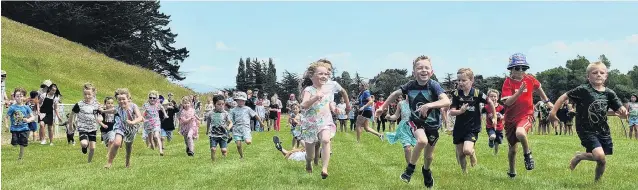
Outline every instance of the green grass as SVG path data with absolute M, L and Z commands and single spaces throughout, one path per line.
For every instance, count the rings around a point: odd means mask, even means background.
M 17 160 L 18 149 L 10 146 L 2 146 L 2 189 L 115 189 L 122 188 L 145 189 L 363 189 L 423 189 L 421 172 L 416 172 L 411 183 L 406 184 L 398 179 L 405 166 L 402 149 L 399 145 L 390 145 L 369 134 L 365 134 L 361 144 L 356 144 L 354 132 L 338 133 L 332 142 L 333 152 L 329 169 L 330 177 L 326 180 L 321 180 L 318 167 L 313 174 L 305 174 L 303 162 L 285 160 L 273 146 L 272 136 L 279 135 L 284 142 L 284 149 L 291 146 L 289 128 L 286 123 L 282 121 L 282 132 L 253 133 L 253 143 L 245 149 L 246 160 L 240 161 L 234 144 L 229 145 L 229 157 L 211 163 L 208 141 L 204 135 L 196 144 L 196 157 L 186 157 L 182 136 L 176 134 L 174 141 L 166 145 L 166 156 L 160 157 L 157 151 L 146 148 L 139 136 L 135 140 L 131 168 L 124 168 L 124 153 L 120 151 L 111 170 L 102 169 L 106 161 L 106 148 L 98 145 L 93 163 L 86 163 L 86 156 L 80 152 L 80 147 L 67 145 L 61 138 L 53 146 L 34 143 L 28 146 L 23 160 Z M 516 158 L 518 175 L 514 180 L 508 179 L 506 148 L 496 156 L 491 155 L 492 150 L 488 148 L 485 132 L 481 132 L 476 147 L 479 162 L 478 166 L 469 169 L 469 174 L 463 175 L 456 162 L 450 136 L 444 135 L 439 141 L 432 166 L 435 180 L 435 188 L 442 189 L 637 189 L 638 185 L 635 181 L 638 164 L 638 159 L 635 155 L 637 141 L 623 138 L 614 132 L 614 155 L 607 157 L 607 170 L 601 183 L 593 183 L 594 163 L 583 161 L 574 172 L 569 172 L 567 163 L 575 152 L 584 150 L 576 136 L 530 135 L 531 145 L 536 161 L 536 170 L 525 171 L 521 154 Z M 621 131 L 618 124 L 612 130 Z M 422 165 L 422 158 L 417 166 Z
M 65 39 L 6 18 L 2 16 L 2 61 L 2 69 L 7 72 L 6 88 L 8 93 L 12 92 L 14 88 L 19 86 L 24 88 L 28 91 L 37 90 L 44 79 L 49 79 L 57 84 L 64 97 L 63 103 L 74 103 L 82 100 L 82 87 L 85 82 L 92 82 L 97 88 L 98 92 L 97 96 L 100 101 L 107 96 L 112 96 L 117 88 L 128 88 L 134 98 L 134 102 L 140 104 L 145 100 L 149 91 L 156 90 L 165 95 L 168 92 L 173 92 L 178 98 L 194 92 L 171 83 L 164 77 L 151 71 L 115 60 L 81 45 Z

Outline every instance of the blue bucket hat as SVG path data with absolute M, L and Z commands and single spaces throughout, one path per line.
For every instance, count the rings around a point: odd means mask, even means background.
M 512 67 L 519 66 L 523 66 L 529 68 L 529 65 L 527 61 L 526 62 L 526 57 L 524 54 L 520 53 L 516 53 L 509 57 L 509 63 L 507 67 L 507 69 L 511 69 Z

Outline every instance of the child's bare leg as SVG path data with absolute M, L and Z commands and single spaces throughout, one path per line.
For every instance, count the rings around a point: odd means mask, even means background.
M 89 142 L 88 160 L 88 163 L 91 163 L 92 159 L 93 158 L 96 144 L 96 142 L 91 142 L 93 141 Z
M 157 131 L 155 132 L 154 133 L 154 139 L 158 146 L 157 147 L 159 150 L 160 155 L 164 155 L 163 147 L 163 143 L 161 139 L 160 133 L 161 132 Z
M 39 136 L 39 140 L 42 141 L 46 140 L 45 139 L 45 132 L 46 124 L 45 126 L 44 122 L 40 122 Z
M 240 156 L 240 159 L 243 159 L 243 153 L 241 141 L 236 141 L 237 149 Z
M 20 144 L 19 157 L 18 158 L 19 160 L 23 158 L 24 152 L 25 147 L 21 145 Z
M 310 143 L 306 142 L 305 145 L 306 147 L 310 147 L 305 150 L 307 150 L 306 159 L 306 170 L 308 173 L 312 173 L 312 165 L 311 163 L 312 161 L 315 157 L 315 149 L 311 147 L 314 147 L 314 143 Z
M 360 138 L 362 133 L 362 130 L 364 126 L 367 122 L 363 116 L 357 116 L 356 122 L 355 124 L 356 134 L 356 138 L 358 143 L 360 142 Z
M 499 144 L 497 143 L 495 143 L 494 148 L 494 155 L 497 155 L 499 147 Z
M 214 161 L 215 161 L 216 147 L 212 147 L 211 150 L 211 160 Z
M 292 140 L 292 148 L 296 148 L 295 147 L 296 141 L 297 143 L 296 137 L 293 137 Z
M 433 153 L 435 149 L 435 146 L 432 146 L 428 144 L 424 149 L 424 169 L 429 170 L 432 162 L 433 162 Z
M 328 167 L 330 159 L 331 143 L 330 137 L 330 133 L 328 130 L 324 130 L 320 132 L 319 135 L 321 138 L 321 143 L 323 147 L 322 150 L 322 174 L 328 174 Z
M 470 166 L 473 167 L 477 164 L 477 159 L 475 153 L 474 146 L 474 142 L 469 141 L 465 141 L 463 147 L 463 151 L 464 155 L 469 156 L 470 158 Z
M 126 168 L 129 168 L 130 166 L 130 160 L 132 149 L 132 147 L 133 143 L 131 142 L 126 142 L 125 145 L 126 152 L 125 159 L 126 159 L 125 164 Z
M 315 150 L 314 165 L 318 165 L 319 161 L 319 159 L 320 155 L 322 156 L 324 155 L 321 155 L 322 153 L 321 151 L 320 153 L 321 144 L 323 143 L 317 142 L 313 144 L 315 145 L 314 148 Z
M 411 145 L 408 145 L 404 147 L 404 152 L 406 164 L 409 164 L 410 162 L 411 151 L 412 147 Z
M 632 135 L 634 131 L 634 126 L 629 126 L 629 130 L 630 128 L 628 135 L 629 139 L 632 139 L 633 137 L 633 135 Z
M 466 167 L 467 165 L 466 156 L 464 152 L 463 153 L 463 148 L 464 144 L 456 144 L 455 148 L 456 152 L 457 163 L 460 165 L 463 173 L 467 173 Z
M 423 129 L 417 129 L 415 132 L 416 140 L 417 138 L 417 143 L 413 150 L 412 151 L 412 155 L 411 155 L 409 164 L 415 165 L 418 161 L 420 157 L 422 152 L 428 144 L 428 140 Z
M 289 155 L 291 152 L 288 151 L 285 149 L 283 147 L 281 151 L 280 151 L 284 157 L 290 156 Z
M 523 148 L 523 153 L 526 154 L 530 153 L 531 152 L 529 146 L 528 140 L 525 129 L 524 127 L 517 127 L 516 130 L 516 136 L 519 142 L 521 142 L 521 144 Z
M 519 143 L 509 144 L 508 158 L 509 168 L 509 173 L 515 174 L 516 173 L 515 166 L 515 161 L 517 149 L 517 146 L 515 146 Z
M 118 134 L 117 134 L 109 147 L 107 163 L 104 167 L 108 169 L 109 168 L 112 166 L 112 163 L 114 159 L 117 154 L 117 152 L 121 145 L 122 141 L 122 136 Z
M 53 143 L 53 137 L 54 133 L 53 129 L 54 131 L 53 125 L 47 125 L 49 140 L 50 143 Z
M 223 148 L 221 149 L 223 157 L 226 157 L 228 152 L 227 148 Z

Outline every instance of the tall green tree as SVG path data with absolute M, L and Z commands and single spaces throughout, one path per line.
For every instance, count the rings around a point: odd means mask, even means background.
M 280 85 L 277 84 L 277 71 L 275 65 L 275 63 L 273 63 L 273 59 L 271 58 L 269 58 L 268 65 L 268 70 L 267 74 L 268 76 L 269 82 L 267 82 L 269 85 L 270 90 L 266 90 L 271 94 L 275 93 L 280 86 Z
M 245 64 L 242 58 L 240 58 L 239 62 L 238 71 L 236 77 L 236 89 L 241 91 L 245 91 L 249 88 L 247 86 L 246 75 L 246 71 Z
M 247 89 L 253 90 L 255 86 L 255 67 L 252 61 L 248 56 L 245 60 L 246 68 L 246 76 L 245 74 L 246 80 L 246 85 Z
M 356 93 L 357 89 L 353 88 L 353 85 L 352 85 L 354 81 L 353 80 L 350 76 L 349 72 L 345 71 L 343 71 L 341 75 L 341 81 L 339 81 L 340 85 L 344 88 L 345 88 L 348 93 L 349 96 L 353 96 L 354 93 Z
M 255 89 L 260 89 L 258 90 L 263 91 L 266 83 L 265 78 L 266 78 L 266 74 L 263 71 L 262 67 L 262 62 L 255 59 L 253 63 L 254 67 L 255 66 L 254 70 L 255 78 Z
M 175 48 L 175 39 L 177 35 L 168 26 L 170 22 L 170 16 L 161 12 L 159 1 L 36 1 L 1 1 L 1 14 L 8 18 L 34 27 L 88 47 L 122 62 L 148 69 L 172 79 L 179 80 L 184 80 L 185 76 L 180 70 L 180 65 L 189 55 L 189 51 L 185 48 Z
M 408 75 L 408 71 L 405 69 L 387 69 L 376 76 L 371 80 L 372 82 L 370 86 L 371 93 L 377 95 L 386 96 L 397 89 L 397 87 L 404 84 L 409 81 Z

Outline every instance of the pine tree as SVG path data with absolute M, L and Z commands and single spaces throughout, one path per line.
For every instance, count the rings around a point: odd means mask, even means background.
M 236 89 L 242 91 L 246 91 L 247 88 L 246 83 L 246 67 L 244 62 L 242 58 L 240 58 L 239 62 L 238 71 L 236 77 Z

